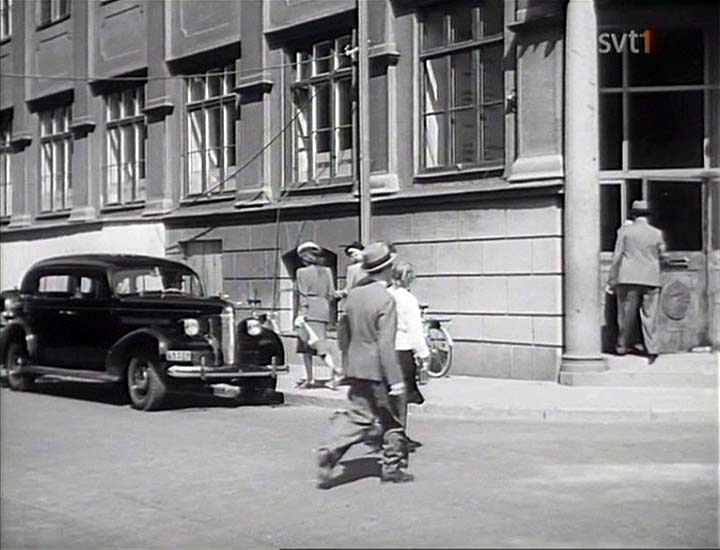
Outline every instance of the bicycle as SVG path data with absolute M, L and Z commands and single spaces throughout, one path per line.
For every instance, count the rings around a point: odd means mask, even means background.
M 430 358 L 427 373 L 431 378 L 439 378 L 447 375 L 452 365 L 453 353 L 453 341 L 449 332 L 443 325 L 443 323 L 451 324 L 452 320 L 445 318 L 440 318 L 428 317 L 426 313 L 429 305 L 420 305 L 423 328 L 424 335 L 430 352 Z
M 276 333 L 276 334 L 280 334 L 280 330 L 276 318 L 276 312 L 258 312 L 263 300 L 256 298 L 248 298 L 247 303 L 251 309 L 250 313 L 253 318 L 258 320 L 263 327 Z

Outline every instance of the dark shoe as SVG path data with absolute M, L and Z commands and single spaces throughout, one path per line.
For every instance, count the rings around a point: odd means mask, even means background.
M 616 355 L 621 356 L 622 356 L 626 355 L 627 351 L 625 347 L 623 346 L 619 346 L 619 344 L 616 348 Z
M 381 483 L 401 483 L 410 482 L 414 480 L 414 475 L 406 473 L 401 470 L 397 470 L 395 471 L 381 474 L 381 478 L 380 479 Z
M 317 463 L 318 467 L 317 474 L 317 481 L 316 486 L 320 489 L 328 489 L 331 487 L 333 467 L 331 457 L 331 453 L 326 449 L 320 449 L 317 453 Z
M 407 441 L 407 448 L 409 453 L 415 452 L 415 450 L 423 446 L 423 444 L 419 441 L 408 438 Z
M 655 362 L 658 356 L 657 354 L 649 354 L 648 357 L 648 364 L 651 365 Z

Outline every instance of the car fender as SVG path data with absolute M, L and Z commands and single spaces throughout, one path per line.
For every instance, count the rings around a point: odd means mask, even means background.
M 277 365 L 284 365 L 285 361 L 285 354 L 284 345 L 279 335 L 273 331 L 268 329 L 264 328 L 262 334 L 263 338 L 267 338 L 273 342 L 272 346 L 274 351 L 273 356 L 277 357 Z
M 111 374 L 115 374 L 124 377 L 128 363 L 135 352 L 139 349 L 143 349 L 157 356 L 164 355 L 168 347 L 170 339 L 168 335 L 162 331 L 152 327 L 145 327 L 127 334 L 118 340 L 108 352 L 106 362 L 106 371 Z
M 30 358 L 37 357 L 37 340 L 32 333 L 28 324 L 23 319 L 12 319 L 0 332 L 0 362 L 4 363 L 5 358 L 7 351 L 7 346 L 13 341 L 20 339 L 25 342 Z

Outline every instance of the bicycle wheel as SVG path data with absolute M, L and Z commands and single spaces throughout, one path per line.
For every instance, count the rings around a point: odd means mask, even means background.
M 444 327 L 432 327 L 428 329 L 427 340 L 430 353 L 430 362 L 428 370 L 428 375 L 433 378 L 439 378 L 446 375 L 451 367 L 453 350 L 453 343 L 450 335 Z

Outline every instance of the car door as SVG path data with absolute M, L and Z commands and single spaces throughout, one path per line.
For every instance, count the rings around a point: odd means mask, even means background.
M 46 366 L 71 366 L 74 361 L 72 348 L 72 335 L 75 331 L 73 323 L 72 305 L 70 301 L 71 294 L 72 278 L 71 274 L 65 271 L 52 270 L 38 273 L 33 286 L 32 293 L 28 301 L 28 310 L 27 314 L 32 333 L 37 343 L 37 363 Z
M 67 308 L 69 323 L 70 338 L 72 352 L 77 360 L 76 368 L 82 368 L 96 370 L 104 370 L 106 354 L 114 341 L 116 330 L 113 312 L 113 299 L 110 294 L 106 274 L 98 270 L 82 270 L 74 273 L 73 278 L 74 290 Z

